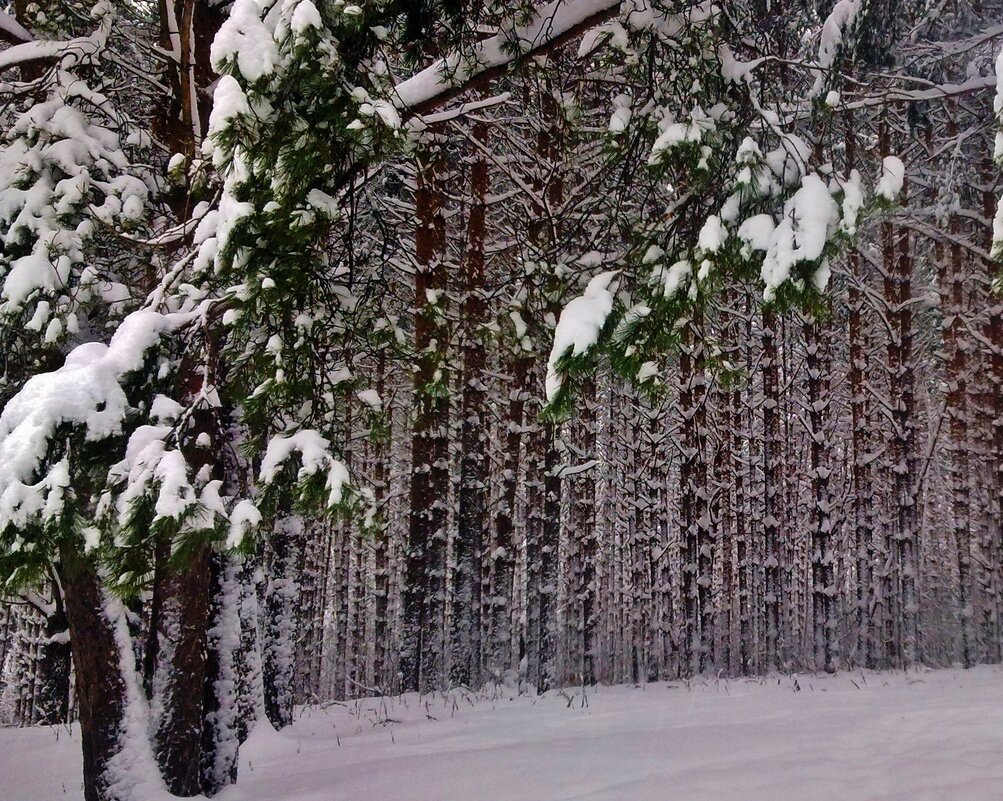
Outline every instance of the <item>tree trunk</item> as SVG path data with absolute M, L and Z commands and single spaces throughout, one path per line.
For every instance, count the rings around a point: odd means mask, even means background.
M 270 580 L 266 589 L 265 600 L 264 642 L 262 650 L 262 669 L 265 711 L 269 720 L 276 729 L 282 729 L 293 722 L 295 636 L 298 624 L 297 614 L 299 590 L 296 573 L 303 532 L 303 522 L 297 518 L 286 518 L 278 522 L 270 540 L 271 556 Z
M 471 167 L 471 206 L 467 223 L 468 235 L 463 277 L 464 285 L 463 308 L 461 317 L 462 381 L 460 436 L 461 456 L 457 528 L 453 556 L 455 565 L 451 635 L 451 683 L 470 686 L 480 684 L 481 646 L 481 623 L 480 619 L 482 554 L 487 518 L 488 473 L 484 374 L 485 350 L 478 330 L 484 320 L 486 303 L 483 296 L 485 263 L 486 203 L 490 177 L 487 159 L 478 148 Z M 487 146 L 487 124 L 479 120 L 473 127 L 473 139 L 479 146 Z
M 762 332 L 763 348 L 762 365 L 764 386 L 763 411 L 763 470 L 765 489 L 763 504 L 763 598 L 765 645 L 761 670 L 772 672 L 781 667 L 780 656 L 782 651 L 780 606 L 781 556 L 779 518 L 781 514 L 782 490 L 779 402 L 780 397 L 777 337 L 778 320 L 774 310 L 767 308 L 762 312 Z
M 947 259 L 940 272 L 941 295 L 944 314 L 942 323 L 947 375 L 947 393 L 946 414 L 949 422 L 948 465 L 947 474 L 951 513 L 951 522 L 958 569 L 958 614 L 961 664 L 968 669 L 973 663 L 974 634 L 973 629 L 971 500 L 968 418 L 967 332 L 964 318 L 965 290 L 965 263 L 959 239 L 961 232 L 957 216 L 953 214 L 949 226 L 952 238 Z
M 594 377 L 590 377 L 582 385 L 579 418 L 575 426 L 574 446 L 568 450 L 577 462 L 569 467 L 585 468 L 569 478 L 573 487 L 570 533 L 575 539 L 576 567 L 570 577 L 578 605 L 573 630 L 579 639 L 580 662 L 575 672 L 582 685 L 596 684 L 598 651 L 597 628 L 598 591 L 597 580 L 597 565 L 599 554 L 596 520 L 596 467 L 594 463 L 596 452 L 596 383 Z
M 80 721 L 83 762 L 84 801 L 119 801 L 110 770 L 112 761 L 119 751 L 126 705 L 126 684 L 120 668 L 120 656 L 112 625 L 105 613 L 105 601 L 94 566 L 71 544 L 64 544 L 60 549 L 59 577 L 65 593 L 71 645 L 75 670 L 76 703 Z
M 414 401 L 416 408 L 412 432 L 412 454 L 407 552 L 402 601 L 401 673 L 403 690 L 430 690 L 442 686 L 445 642 L 445 586 L 447 535 L 447 502 L 449 486 L 448 449 L 448 422 L 449 404 L 444 388 L 448 386 L 444 368 L 446 333 L 442 320 L 447 274 L 444 262 L 445 222 L 443 211 L 444 188 L 441 174 L 444 156 L 437 141 L 424 145 L 417 159 L 415 313 L 415 341 L 419 365 L 414 377 Z
M 167 595 L 164 625 L 159 634 L 160 641 L 170 645 L 163 649 L 170 657 L 159 669 L 165 674 L 162 703 L 163 711 L 156 733 L 156 757 L 168 790 L 175 795 L 189 797 L 201 793 L 202 736 L 205 718 L 204 695 L 208 675 L 208 634 L 212 593 L 211 555 L 207 545 L 199 545 L 182 570 L 173 570 L 167 581 Z
M 809 454 L 811 493 L 811 579 L 815 669 L 835 673 L 837 656 L 835 555 L 833 542 L 832 497 L 830 486 L 830 467 L 831 445 L 829 438 L 827 414 L 830 392 L 828 349 L 826 343 L 830 333 L 819 319 L 807 318 L 804 325 L 806 348 Z
M 853 534 L 854 538 L 856 581 L 856 661 L 857 667 L 874 668 L 874 628 L 873 611 L 875 602 L 874 573 L 874 534 L 872 461 L 874 457 L 871 451 L 871 423 L 867 400 L 868 338 L 863 317 L 864 292 L 862 286 L 866 281 L 859 254 L 852 250 L 849 257 L 849 288 L 848 295 L 849 317 L 848 323 L 852 466 L 851 470 Z
M 36 722 L 45 725 L 55 725 L 69 722 L 69 711 L 71 672 L 71 648 L 65 602 L 58 579 L 52 581 L 52 603 L 45 616 L 40 660 L 41 684 L 39 702 L 36 712 Z

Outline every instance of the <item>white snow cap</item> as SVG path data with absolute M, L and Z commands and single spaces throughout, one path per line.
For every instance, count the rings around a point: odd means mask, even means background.
M 827 68 L 831 67 L 839 48 L 842 44 L 845 32 L 853 25 L 861 7 L 861 0 L 839 0 L 835 5 L 823 25 L 821 33 L 818 62 L 820 67 Z
M 876 194 L 891 202 L 895 201 L 904 186 L 905 168 L 901 159 L 895 156 L 888 156 L 883 159 L 883 172 L 876 189 Z
M 772 300 L 778 288 L 789 278 L 792 268 L 800 262 L 815 261 L 822 256 L 826 243 L 840 221 L 839 208 L 825 183 L 815 173 L 804 176 L 801 187 L 785 205 L 783 218 L 772 232 L 761 270 L 762 278 L 765 286 L 764 297 L 766 301 Z
M 818 58 L 818 66 L 825 70 L 831 69 L 839 50 L 843 43 L 845 34 L 852 28 L 861 9 L 862 4 L 861 0 L 838 0 L 823 24 L 821 31 Z M 816 96 L 822 91 L 825 74 L 819 73 L 811 92 L 812 97 Z
M 138 311 L 126 317 L 107 345 L 96 342 L 80 345 L 68 354 L 63 366 L 53 372 L 34 374 L 8 403 L 0 416 L 0 463 L 5 467 L 0 473 L 0 526 L 11 523 L 20 526 L 37 515 L 49 521 L 61 513 L 62 490 L 69 485 L 68 466 L 64 460 L 46 471 L 45 460 L 51 442 L 62 424 L 81 426 L 88 441 L 97 441 L 121 433 L 130 406 L 122 385 L 124 377 L 142 367 L 147 353 L 165 334 L 191 320 L 195 315 L 184 314 L 162 315 L 152 311 Z
M 359 400 L 374 411 L 380 411 L 382 408 L 382 400 L 378 392 L 373 389 L 359 390 L 356 394 Z
M 260 18 L 265 5 L 257 0 L 237 0 L 232 7 L 228 17 L 213 40 L 210 53 L 211 64 L 217 72 L 222 72 L 225 62 L 233 58 L 238 70 L 245 80 L 252 83 L 272 73 L 279 59 L 277 46 L 272 32 Z M 301 21 L 304 25 L 310 21 L 307 14 Z
M 707 219 L 699 234 L 698 241 L 698 247 L 706 253 L 713 253 L 720 250 L 727 238 L 728 233 L 722 224 L 721 218 L 716 215 L 710 215 Z
M 573 355 L 582 355 L 597 342 L 600 333 L 613 307 L 613 293 L 610 286 L 618 272 L 606 271 L 592 278 L 581 296 L 570 301 L 563 310 L 555 330 L 552 350 L 549 357 L 546 384 L 546 396 L 548 401 L 553 399 L 562 385 L 562 380 L 556 369 L 557 362 L 570 349 Z
M 289 435 L 276 435 L 269 442 L 260 469 L 260 479 L 265 484 L 272 484 L 284 463 L 295 453 L 300 453 L 301 465 L 297 477 L 302 480 L 323 470 L 327 471 L 326 487 L 329 505 L 334 506 L 341 502 L 345 486 L 349 481 L 349 473 L 344 464 L 332 455 L 330 442 L 315 431 L 304 429 Z

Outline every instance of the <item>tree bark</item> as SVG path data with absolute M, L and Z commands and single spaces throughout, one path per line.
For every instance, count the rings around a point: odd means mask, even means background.
M 485 350 L 478 330 L 484 320 L 486 305 L 483 295 L 485 272 L 486 202 L 490 184 L 489 164 L 482 152 L 488 141 L 487 123 L 476 121 L 471 134 L 478 147 L 471 166 L 471 204 L 467 225 L 467 244 L 463 275 L 464 290 L 461 319 L 462 381 L 460 436 L 461 456 L 457 527 L 453 548 L 455 565 L 451 635 L 451 683 L 470 686 L 480 684 L 481 646 L 481 569 L 487 517 L 488 475 L 484 373 L 485 365 Z
M 74 545 L 65 543 L 60 549 L 59 576 L 66 598 L 66 609 L 75 670 L 76 704 L 80 721 L 83 762 L 84 801 L 119 801 L 113 789 L 109 766 L 120 747 L 126 703 L 126 687 L 119 663 L 120 656 L 112 625 L 105 613 L 105 602 L 96 571 L 89 559 L 79 553 Z
M 445 241 L 443 157 L 438 141 L 426 143 L 418 154 L 416 206 L 415 342 L 419 363 L 414 379 L 414 402 L 416 409 L 413 425 L 408 540 L 403 592 L 401 661 L 402 689 L 426 691 L 440 687 L 444 681 L 445 617 L 447 522 L 446 506 L 449 487 L 448 450 L 448 402 L 443 360 L 446 337 L 439 304 L 445 301 L 447 269 L 443 261 Z

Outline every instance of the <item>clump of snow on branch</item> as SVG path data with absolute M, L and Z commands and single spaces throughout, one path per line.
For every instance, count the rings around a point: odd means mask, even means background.
M 821 32 L 817 64 L 821 71 L 817 77 L 811 93 L 812 97 L 817 96 L 822 90 L 827 71 L 835 65 L 836 57 L 844 44 L 846 35 L 853 27 L 862 8 L 862 0 L 838 0 L 823 24 Z
M 55 521 L 63 512 L 62 491 L 70 483 L 65 459 L 47 467 L 51 444 L 64 426 L 79 427 L 87 441 L 95 442 L 121 434 L 130 406 L 123 385 L 125 377 L 142 369 L 148 352 L 158 343 L 163 335 L 191 320 L 192 314 L 163 315 L 150 311 L 132 313 L 122 323 L 108 344 L 96 342 L 80 345 L 68 354 L 63 366 L 53 372 L 41 373 L 29 378 L 19 393 L 9 401 L 0 416 L 0 463 L 5 467 L 0 473 L 0 531 L 9 526 L 23 528 L 33 517 L 44 523 Z
M 801 187 L 785 205 L 783 217 L 772 233 L 763 263 L 761 272 L 764 285 L 764 299 L 768 301 L 773 299 L 778 288 L 790 277 L 792 268 L 799 262 L 819 260 L 827 243 L 839 222 L 839 208 L 825 183 L 816 175 L 806 175 Z
M 897 199 L 903 188 L 905 177 L 905 168 L 901 159 L 895 156 L 886 156 L 882 163 L 882 174 L 875 191 L 877 195 L 889 202 L 893 202 Z
M 298 473 L 298 478 L 302 481 L 321 474 L 325 474 L 325 485 L 328 506 L 335 506 L 342 502 L 345 487 L 349 481 L 349 473 L 343 462 L 333 456 L 330 442 L 314 430 L 302 430 L 289 435 L 277 435 L 269 441 L 260 469 L 260 478 L 263 484 L 268 485 L 274 482 L 283 466 L 295 454 L 299 455 L 301 464 Z
M 148 202 L 148 185 L 136 174 L 116 132 L 94 120 L 92 110 L 107 108 L 108 100 L 70 73 L 57 69 L 48 97 L 21 114 L 7 133 L 0 154 L 0 314 L 10 317 L 25 316 L 27 330 L 42 333 L 44 342 L 52 344 L 81 325 L 80 313 L 93 301 L 106 308 L 121 304 L 130 294 L 126 286 L 89 257 L 87 246 L 104 224 L 126 229 L 137 226 Z
M 562 311 L 554 333 L 553 345 L 548 362 L 546 382 L 546 395 L 548 400 L 552 400 L 561 388 L 563 380 L 557 366 L 560 359 L 570 351 L 572 356 L 581 355 L 595 344 L 614 306 L 614 297 L 610 287 L 617 273 L 611 271 L 600 274 L 591 279 L 583 294 L 569 302 Z

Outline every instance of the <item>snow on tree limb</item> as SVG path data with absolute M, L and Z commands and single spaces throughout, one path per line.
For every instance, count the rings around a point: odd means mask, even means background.
M 902 103 L 943 100 L 948 98 L 982 92 L 996 87 L 996 75 L 974 77 L 959 83 L 948 83 L 917 90 L 904 90 L 892 88 L 877 95 L 868 96 L 841 105 L 840 110 L 846 111 L 874 107 L 894 103 Z
M 0 40 L 10 44 L 15 45 L 31 42 L 34 40 L 34 36 L 25 28 L 10 14 L 0 10 Z
M 0 52 L 0 71 L 25 64 L 72 56 L 77 61 L 96 54 L 105 48 L 111 28 L 113 15 L 107 12 L 101 19 L 97 29 L 89 35 L 66 40 L 49 40 L 43 41 L 29 40 Z
M 395 104 L 400 108 L 421 114 L 459 95 L 476 82 L 488 81 L 500 75 L 518 59 L 557 47 L 613 16 L 621 6 L 621 0 L 553 0 L 538 9 L 531 22 L 525 25 L 518 25 L 511 21 L 500 27 L 497 34 L 473 46 L 474 58 L 451 54 L 398 84 L 394 88 Z
M 557 364 L 570 352 L 571 357 L 583 355 L 596 344 L 614 305 L 614 296 L 610 286 L 616 276 L 616 271 L 606 271 L 592 278 L 582 295 L 569 302 L 563 310 L 554 333 L 553 344 L 547 367 L 546 396 L 548 401 L 553 401 L 564 383 Z
M 274 482 L 281 468 L 295 454 L 299 454 L 301 463 L 298 472 L 299 481 L 307 480 L 316 475 L 326 474 L 324 486 L 327 493 L 327 502 L 330 507 L 338 505 L 343 499 L 344 487 L 349 483 L 349 475 L 346 465 L 332 455 L 330 442 L 316 431 L 305 429 L 289 435 L 276 435 L 270 439 L 260 468 L 260 480 L 266 486 Z
M 0 531 L 8 526 L 23 527 L 29 519 L 40 517 L 43 522 L 57 518 L 62 512 L 62 491 L 69 486 L 69 467 L 65 458 L 47 468 L 50 444 L 64 425 L 81 426 L 86 440 L 97 441 L 120 434 L 130 408 L 122 383 L 125 377 L 142 369 L 148 351 L 157 344 L 163 335 L 188 323 L 198 315 L 190 313 L 162 314 L 150 310 L 130 314 L 121 324 L 108 345 L 98 342 L 84 343 L 69 353 L 63 366 L 57 370 L 32 376 L 17 395 L 9 401 L 0 416 L 0 460 L 6 468 L 0 475 Z

